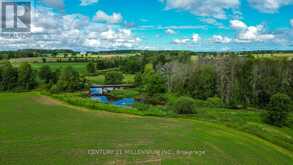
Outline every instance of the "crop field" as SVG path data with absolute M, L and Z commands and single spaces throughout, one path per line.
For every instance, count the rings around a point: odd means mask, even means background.
M 292 164 L 293 160 L 293 156 L 291 152 L 283 148 L 255 136 L 220 125 L 198 120 L 148 117 L 136 116 L 99 111 L 88 110 L 84 108 L 75 107 L 35 93 L 20 93 L 16 94 L 6 93 L 1 93 L 0 98 L 0 165 L 13 164 L 128 164 L 245 164 Z

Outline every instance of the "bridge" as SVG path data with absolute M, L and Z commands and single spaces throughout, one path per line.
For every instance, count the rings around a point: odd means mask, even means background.
M 111 91 L 118 89 L 132 88 L 136 86 L 132 84 L 123 84 L 103 85 L 99 85 L 95 84 L 90 87 L 90 95 L 102 95 Z

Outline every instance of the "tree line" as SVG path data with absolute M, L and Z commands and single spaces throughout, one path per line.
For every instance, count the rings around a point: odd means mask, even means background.
M 21 63 L 19 67 L 14 67 L 10 62 L 6 61 L 0 64 L 0 91 L 28 91 L 40 86 L 43 85 L 44 88 L 52 92 L 71 92 L 82 89 L 85 85 L 85 80 L 81 78 L 79 72 L 75 70 L 71 67 L 66 67 L 60 71 L 60 69 L 52 70 L 49 66 L 45 65 L 38 70 L 33 70 L 29 63 Z

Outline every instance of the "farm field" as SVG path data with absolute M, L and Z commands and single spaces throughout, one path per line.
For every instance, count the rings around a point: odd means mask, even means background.
M 89 63 L 85 62 L 49 62 L 45 63 L 41 62 L 41 59 L 43 59 L 38 57 L 34 57 L 32 58 L 28 58 L 12 59 L 10 60 L 11 64 L 12 64 L 16 67 L 18 67 L 21 63 L 25 62 L 30 63 L 33 69 L 37 70 L 41 68 L 42 66 L 47 65 L 49 66 L 54 70 L 59 68 L 60 69 L 64 68 L 68 66 L 72 66 L 72 67 L 80 72 L 85 73 L 86 71 L 86 65 Z
M 88 81 L 89 80 L 91 83 L 100 84 L 105 84 L 105 76 L 101 74 L 102 75 L 94 76 L 88 76 L 86 77 Z M 123 83 L 127 84 L 131 84 L 135 82 L 134 81 L 135 75 L 133 74 L 124 74 L 124 78 Z
M 86 72 L 86 67 L 87 63 L 85 62 L 66 62 L 61 63 L 55 62 L 57 63 L 35 63 L 31 64 L 34 69 L 38 69 L 45 65 L 51 66 L 50 67 L 54 70 L 60 68 L 60 69 L 62 68 L 66 68 L 64 67 L 70 66 L 79 71 L 83 73 Z
M 0 93 L 0 164 L 103 164 L 204 164 L 292 164 L 293 160 L 293 156 L 291 152 L 278 146 L 250 134 L 234 130 L 221 125 L 197 120 L 165 118 L 147 117 L 136 116 L 89 110 L 72 106 L 35 93 L 20 93 L 16 94 L 8 93 Z M 89 151 L 107 150 L 112 151 L 121 151 L 123 154 L 117 154 L 90 152 Z M 161 151 L 161 154 L 147 154 L 140 151 Z M 176 150 L 178 154 L 174 154 Z M 190 152 L 189 156 L 186 152 Z M 29 162 L 26 158 L 30 158 Z

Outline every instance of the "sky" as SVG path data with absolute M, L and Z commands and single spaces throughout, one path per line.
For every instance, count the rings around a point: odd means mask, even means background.
M 8 38 L 0 35 L 0 50 L 8 50 L 34 48 L 49 49 L 72 49 L 78 51 L 89 51 L 135 49 L 160 50 L 180 50 L 203 51 L 236 51 L 259 50 L 293 50 L 293 0 L 182 0 L 35 0 L 33 4 L 31 31 L 30 35 L 26 37 L 16 37 Z

